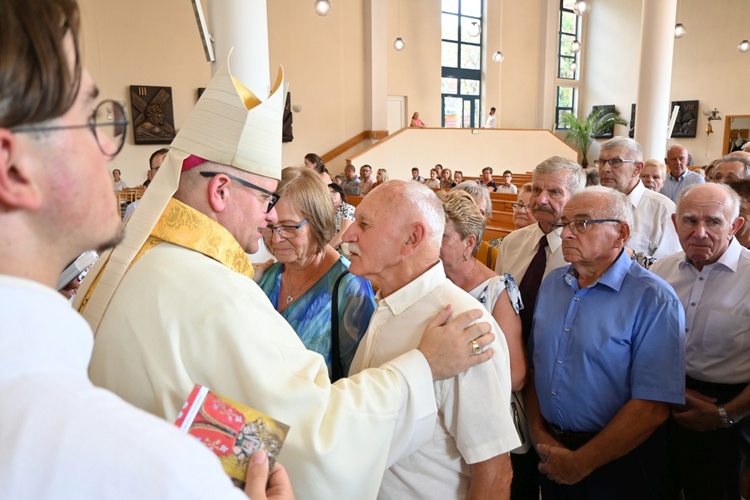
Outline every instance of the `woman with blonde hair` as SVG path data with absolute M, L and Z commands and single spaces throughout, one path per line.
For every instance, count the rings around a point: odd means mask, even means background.
M 389 176 L 387 170 L 383 168 L 377 170 L 376 177 L 376 182 L 373 184 L 372 189 L 388 181 L 389 180 Z
M 469 194 L 460 190 L 453 191 L 441 191 L 437 193 L 445 209 L 446 221 L 440 256 L 447 277 L 456 285 L 477 299 L 492 315 L 504 333 L 509 348 L 512 388 L 515 392 L 522 389 L 525 383 L 526 373 L 526 360 L 521 333 L 521 322 L 518 313 L 522 306 L 520 293 L 513 278 L 508 274 L 500 276 L 475 257 L 481 242 L 485 227 L 485 219 Z
M 282 178 L 276 191 L 281 197 L 275 207 L 278 217 L 278 225 L 271 225 L 261 230 L 267 247 L 278 261 L 262 275 L 260 285 L 276 309 L 290 324 L 307 348 L 324 356 L 332 381 L 346 376 L 360 340 L 366 331 L 375 308 L 374 293 L 368 280 L 348 274 L 349 261 L 329 245 L 336 232 L 335 217 L 329 189 L 311 168 L 289 167 L 282 170 Z

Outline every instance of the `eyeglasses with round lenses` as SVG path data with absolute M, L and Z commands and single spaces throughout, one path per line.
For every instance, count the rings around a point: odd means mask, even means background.
M 261 228 L 261 234 L 266 238 L 272 237 L 274 232 L 283 239 L 292 239 L 298 237 L 300 228 L 307 224 L 308 220 L 302 220 L 298 225 L 284 225 L 274 226 L 270 225 L 264 228 Z
M 618 158 L 614 158 L 609 160 L 603 159 L 599 159 L 593 161 L 597 168 L 605 167 L 607 163 L 614 169 L 621 167 L 623 163 L 639 163 L 635 160 L 625 160 Z
M 104 155 L 112 159 L 120 152 L 124 144 L 128 122 L 126 112 L 123 106 L 114 100 L 104 100 L 98 104 L 89 118 L 87 124 L 78 125 L 56 126 L 22 126 L 11 129 L 18 133 L 41 132 L 49 132 L 59 130 L 83 128 L 89 128 L 93 134 L 100 150 Z M 100 136 L 105 136 L 109 139 L 103 142 Z
M 513 210 L 519 211 L 522 210 L 530 211 L 531 210 L 531 206 L 530 204 L 526 205 L 522 203 L 513 203 L 512 206 Z
M 552 224 L 553 231 L 560 237 L 566 226 L 573 234 L 580 235 L 585 233 L 590 229 L 590 225 L 605 223 L 620 223 L 622 220 L 614 219 L 591 219 L 587 220 L 576 220 L 565 223 L 560 223 Z

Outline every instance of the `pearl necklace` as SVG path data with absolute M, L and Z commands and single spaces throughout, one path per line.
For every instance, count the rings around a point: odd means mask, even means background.
M 312 277 L 316 275 L 323 262 L 325 259 L 325 254 L 324 254 L 314 271 L 309 277 L 305 279 L 299 287 L 295 291 L 286 296 L 285 302 L 287 305 L 295 300 L 295 296 L 301 289 Z M 287 278 L 287 286 L 289 286 L 289 281 Z M 304 268 L 303 271 L 304 271 L 308 268 Z M 282 274 L 282 280 L 283 278 L 283 272 Z M 310 267 L 309 265 L 306 267 Z

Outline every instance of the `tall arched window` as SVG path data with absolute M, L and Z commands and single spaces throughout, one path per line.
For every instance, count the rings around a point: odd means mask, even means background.
M 455 128 L 468 127 L 480 127 L 481 76 L 482 68 L 482 38 L 481 33 L 483 5 L 483 0 L 442 0 L 442 41 L 441 60 L 442 70 L 441 87 L 442 109 L 442 126 Z

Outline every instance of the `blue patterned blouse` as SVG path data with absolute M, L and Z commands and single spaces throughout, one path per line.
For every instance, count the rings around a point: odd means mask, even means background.
M 292 327 L 308 349 L 323 354 L 331 376 L 331 300 L 332 290 L 336 280 L 349 266 L 349 260 L 341 256 L 328 272 L 322 277 L 305 293 L 285 309 L 281 314 Z M 340 281 L 338 293 L 339 344 L 344 376 L 348 375 L 349 368 L 359 343 L 366 331 L 375 308 L 374 292 L 368 280 L 348 274 Z M 274 306 L 278 308 L 281 279 L 283 264 L 278 262 L 264 273 L 260 285 Z

